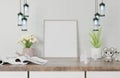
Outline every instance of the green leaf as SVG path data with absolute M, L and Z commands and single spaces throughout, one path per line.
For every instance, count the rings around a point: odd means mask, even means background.
M 101 29 L 100 27 L 99 31 L 91 31 L 89 34 L 91 38 L 90 42 L 95 48 L 99 48 L 101 45 L 102 44 L 101 35 L 102 31 L 101 33 Z

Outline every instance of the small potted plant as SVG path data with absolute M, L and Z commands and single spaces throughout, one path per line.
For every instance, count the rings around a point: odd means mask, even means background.
M 90 42 L 92 46 L 91 51 L 91 58 L 95 59 L 100 58 L 101 58 L 102 55 L 101 50 L 102 41 L 101 38 L 101 33 L 102 31 L 101 30 L 103 29 L 99 28 L 98 31 L 91 31 L 89 34 L 91 38 Z
M 19 41 L 19 43 L 23 45 L 24 49 L 23 47 L 23 52 L 21 53 L 16 53 L 19 55 L 24 55 L 33 56 L 33 52 L 32 45 L 36 43 L 37 42 L 37 38 L 33 35 L 25 35 L 24 37 L 23 35 Z

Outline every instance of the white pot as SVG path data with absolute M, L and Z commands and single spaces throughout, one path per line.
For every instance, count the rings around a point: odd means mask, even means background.
M 102 57 L 102 55 L 101 48 L 91 48 L 91 58 L 93 58 L 95 60 Z

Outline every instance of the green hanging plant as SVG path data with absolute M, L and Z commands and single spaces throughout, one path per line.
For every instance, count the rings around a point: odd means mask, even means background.
M 101 35 L 102 31 L 101 30 L 103 29 L 99 28 L 98 31 L 91 31 L 89 34 L 91 38 L 90 43 L 91 43 L 93 47 L 98 48 L 100 48 L 102 44 Z

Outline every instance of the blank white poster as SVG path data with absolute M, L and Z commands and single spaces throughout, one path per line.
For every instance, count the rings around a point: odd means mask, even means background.
M 77 57 L 77 21 L 52 21 L 54 20 L 50 21 L 46 20 L 45 23 L 45 32 L 44 36 L 45 34 L 44 47 L 45 57 Z

